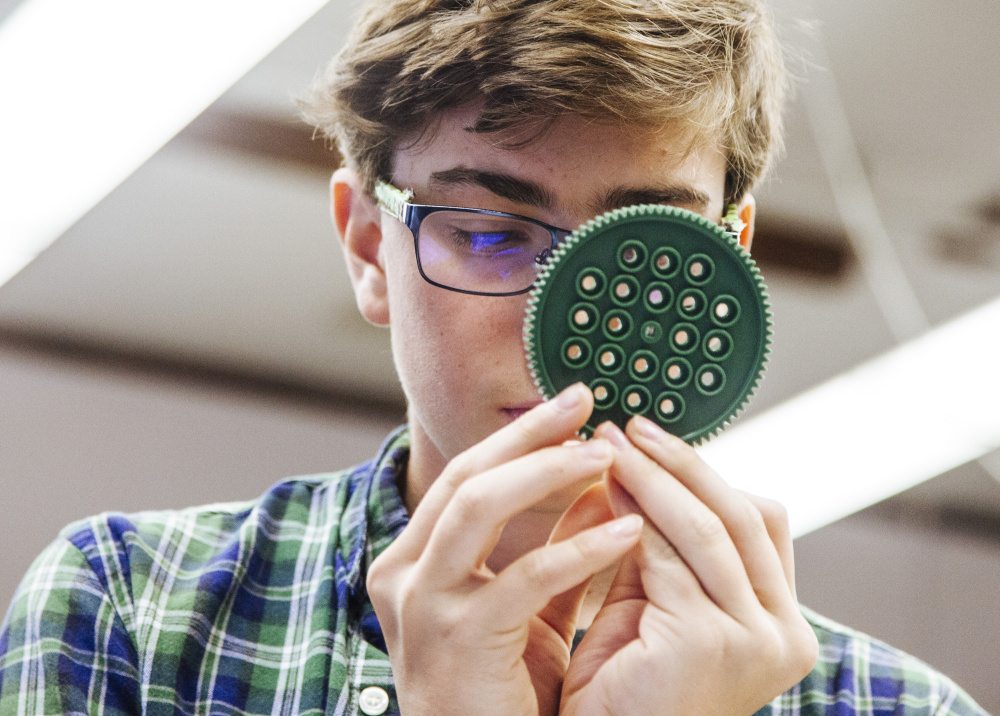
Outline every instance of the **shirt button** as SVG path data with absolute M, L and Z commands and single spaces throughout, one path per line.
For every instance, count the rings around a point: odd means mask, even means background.
M 389 698 L 385 690 L 377 686 L 370 686 L 361 691 L 359 699 L 359 705 L 362 711 L 369 716 L 379 716 L 387 710 L 389 703 Z

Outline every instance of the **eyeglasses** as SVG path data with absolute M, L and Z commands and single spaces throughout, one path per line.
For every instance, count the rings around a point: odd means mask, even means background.
M 379 208 L 408 227 L 413 236 L 418 269 L 421 275 L 428 283 L 449 290 L 475 295 L 506 296 L 521 294 L 530 290 L 553 250 L 573 232 L 519 215 L 481 209 L 412 204 L 412 191 L 404 191 L 384 182 L 378 182 L 375 193 Z
M 506 296 L 521 294 L 530 290 L 558 244 L 573 232 L 523 216 L 483 209 L 413 204 L 411 190 L 404 191 L 379 180 L 374 191 L 379 208 L 408 227 L 413 236 L 418 269 L 421 275 L 428 283 L 448 290 L 475 295 Z M 719 224 L 737 241 L 746 224 L 739 218 L 736 205 L 730 204 Z

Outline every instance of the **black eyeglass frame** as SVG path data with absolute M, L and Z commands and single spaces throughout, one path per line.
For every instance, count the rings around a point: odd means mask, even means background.
M 548 251 L 550 253 L 573 232 L 532 218 L 510 213 L 465 207 L 414 204 L 409 201 L 412 197 L 412 191 L 402 191 L 384 181 L 377 184 L 375 192 L 379 207 L 384 212 L 397 219 L 409 229 L 413 237 L 416 262 L 421 277 L 430 284 L 443 289 L 470 295 L 495 296 L 511 296 L 525 294 L 533 288 L 534 283 L 521 290 L 509 292 L 499 292 L 477 291 L 457 288 L 429 279 L 422 266 L 419 247 L 419 231 L 422 221 L 428 216 L 438 211 L 451 211 L 492 216 L 525 221 L 545 229 L 549 232 L 551 239 Z M 548 259 L 544 251 L 535 257 L 536 264 L 544 265 L 545 261 L 538 258 Z

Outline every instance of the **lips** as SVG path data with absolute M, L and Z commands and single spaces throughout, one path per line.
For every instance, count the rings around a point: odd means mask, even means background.
M 532 403 L 511 407 L 502 408 L 502 412 L 511 422 L 517 419 L 540 403 L 542 401 L 537 401 Z

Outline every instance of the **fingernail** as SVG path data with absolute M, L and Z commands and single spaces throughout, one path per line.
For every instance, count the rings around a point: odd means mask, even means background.
M 574 384 L 562 391 L 553 401 L 554 406 L 559 410 L 564 411 L 568 411 L 574 408 L 581 402 L 582 396 L 582 390 L 580 384 Z
M 641 516 L 636 514 L 632 514 L 616 519 L 606 524 L 606 529 L 611 536 L 622 539 L 632 538 L 641 531 L 643 524 L 643 520 Z
M 585 442 L 579 443 L 574 446 L 574 449 L 578 451 L 580 455 L 588 459 L 603 460 L 607 459 L 610 455 L 610 445 L 605 439 L 592 439 Z
M 648 439 L 655 441 L 661 440 L 666 434 L 660 427 L 650 420 L 641 416 L 637 416 L 633 419 L 635 422 L 635 426 L 640 435 Z
M 625 434 L 613 423 L 607 423 L 607 427 L 605 428 L 603 437 L 605 437 L 616 447 L 622 449 L 628 448 L 630 443 Z

